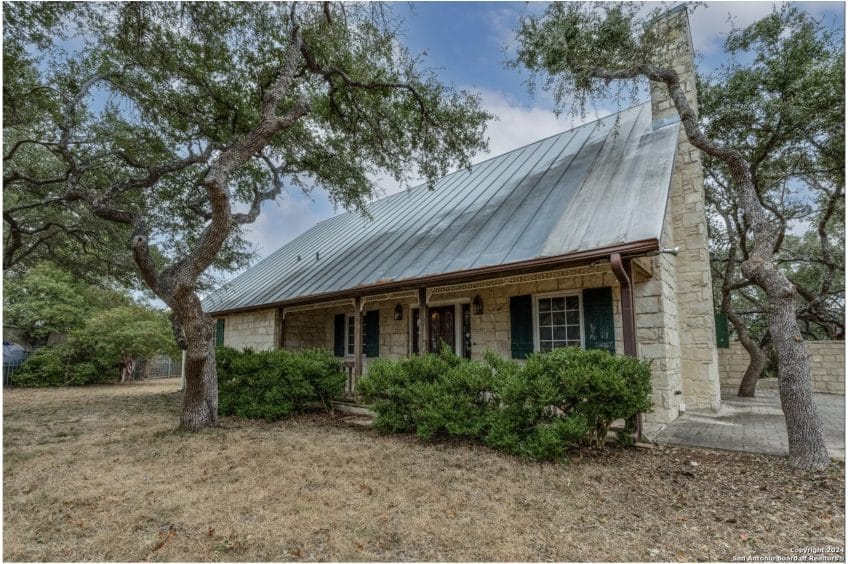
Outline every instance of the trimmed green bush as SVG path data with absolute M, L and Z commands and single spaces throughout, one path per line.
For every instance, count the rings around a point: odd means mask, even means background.
M 345 380 L 341 365 L 329 352 L 317 349 L 302 352 L 276 351 L 265 351 L 255 352 L 249 349 L 240 352 L 226 347 L 216 348 L 216 354 L 219 388 L 219 413 L 255 419 L 275 420 L 305 411 L 308 402 L 319 401 L 329 410 L 331 399 L 342 392 Z
M 376 414 L 375 427 L 390 432 L 413 432 L 423 439 L 441 436 L 470 438 L 512 454 L 538 460 L 564 458 L 570 448 L 588 444 L 601 445 L 612 422 L 617 419 L 626 419 L 650 409 L 650 372 L 648 363 L 602 351 L 566 348 L 530 356 L 524 364 L 505 360 L 492 353 L 487 353 L 485 364 L 459 359 L 446 348 L 440 354 L 406 358 L 400 361 L 378 360 L 372 364 L 366 377 L 358 383 L 358 391 Z

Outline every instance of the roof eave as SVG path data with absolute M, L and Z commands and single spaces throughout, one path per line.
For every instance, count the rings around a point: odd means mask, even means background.
M 386 281 L 327 293 L 311 295 L 287 300 L 220 310 L 212 310 L 206 313 L 217 316 L 298 305 L 304 305 L 377 294 L 453 284 L 473 282 L 500 276 L 508 276 L 571 266 L 581 266 L 609 256 L 614 253 L 619 253 L 624 257 L 635 258 L 660 249 L 658 238 L 652 238 L 566 254 L 539 258 L 508 264 L 483 267 L 470 270 L 452 272 L 394 281 Z

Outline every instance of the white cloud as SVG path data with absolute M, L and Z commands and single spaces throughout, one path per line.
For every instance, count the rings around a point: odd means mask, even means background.
M 712 2 L 704 6 L 699 6 L 691 16 L 692 37 L 695 51 L 703 55 L 710 55 L 721 52 L 725 38 L 733 28 L 742 28 L 747 26 L 769 14 L 775 7 L 779 7 L 780 3 L 776 2 Z
M 551 107 L 525 106 L 507 97 L 501 92 L 484 89 L 481 93 L 484 108 L 497 117 L 487 123 L 486 134 L 490 141 L 490 153 L 479 153 L 472 161 L 478 162 L 553 135 L 591 121 L 610 113 L 610 111 L 601 110 L 594 112 L 589 109 L 587 116 L 581 117 L 562 115 L 556 118 Z

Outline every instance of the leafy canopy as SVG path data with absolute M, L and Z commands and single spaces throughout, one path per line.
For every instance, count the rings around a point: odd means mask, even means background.
M 45 262 L 30 269 L 23 275 L 7 278 L 4 288 L 3 302 L 4 322 L 20 328 L 29 342 L 42 342 L 52 333 L 67 334 L 82 327 L 91 316 L 100 311 L 115 306 L 132 304 L 132 300 L 123 293 L 87 284 L 52 264 Z
M 700 111 L 707 135 L 716 142 L 735 147 L 749 162 L 754 186 L 771 219 L 776 235 L 776 256 L 784 272 L 798 290 L 797 317 L 804 335 L 809 338 L 834 338 L 843 334 L 844 286 L 844 46 L 840 35 L 793 6 L 786 5 L 746 28 L 733 31 L 724 43 L 730 62 L 713 75 L 699 78 Z M 731 312 L 758 312 L 742 314 L 752 338 L 761 340 L 766 330 L 766 295 L 735 278 L 736 269 L 726 270 L 726 263 L 746 260 L 753 246 L 748 224 L 736 197 L 729 167 L 721 160 L 705 154 L 706 194 L 713 213 L 709 216 L 714 278 L 718 294 L 730 293 Z
M 302 103 L 308 112 L 252 150 L 248 160 L 230 172 L 226 196 L 236 209 L 250 211 L 278 194 L 273 189 L 309 191 L 321 184 L 336 205 L 362 209 L 374 190 L 369 177 L 382 171 L 402 181 L 412 174 L 433 181 L 482 148 L 484 113 L 476 96 L 442 85 L 396 41 L 394 29 L 377 5 L 234 3 L 143 3 L 5 4 L 4 106 L 8 109 L 3 138 L 6 146 L 4 182 L 7 266 L 52 250 L 72 262 L 92 253 L 110 264 L 124 264 L 115 257 L 127 257 L 130 231 L 144 226 L 158 269 L 192 254 L 203 240 L 215 208 L 203 182 L 213 163 L 238 144 L 257 136 L 266 102 L 285 71 L 296 30 L 303 39 L 301 54 L 274 109 L 281 116 Z M 211 265 L 225 270 L 245 265 L 253 251 L 236 221 Z

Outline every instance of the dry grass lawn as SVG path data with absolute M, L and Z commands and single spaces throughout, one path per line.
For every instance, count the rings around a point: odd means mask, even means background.
M 748 555 L 795 555 L 792 549 L 810 546 L 844 546 L 844 466 L 836 465 L 825 473 L 810 475 L 788 472 L 782 459 L 685 449 L 617 450 L 575 457 L 567 465 L 528 463 L 478 446 L 448 442 L 423 444 L 410 437 L 388 436 L 320 414 L 272 424 L 226 419 L 218 429 L 191 435 L 175 431 L 180 403 L 176 380 L 78 389 L 4 391 L 3 559 L 8 561 L 103 560 L 117 561 L 276 560 L 725 560 Z

